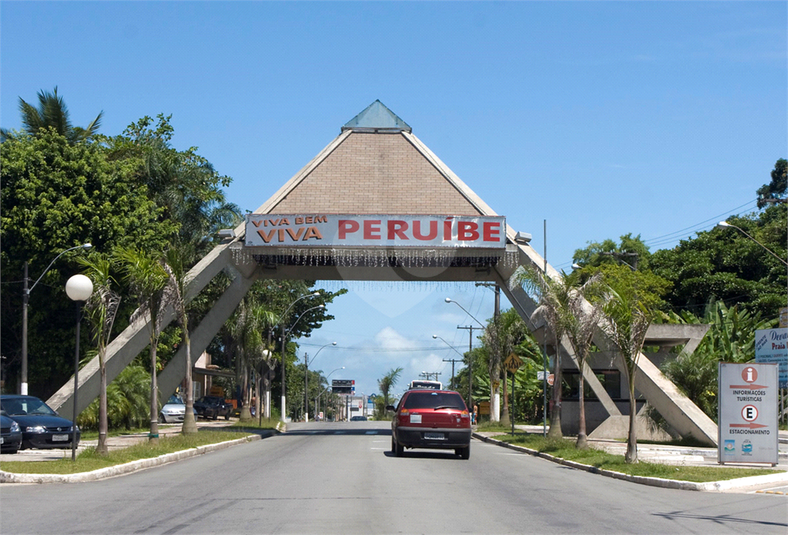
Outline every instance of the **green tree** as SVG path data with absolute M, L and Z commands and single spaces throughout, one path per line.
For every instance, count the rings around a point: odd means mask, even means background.
M 554 382 L 550 415 L 550 428 L 548 436 L 552 438 L 561 438 L 563 435 L 561 427 L 561 400 L 562 368 L 560 347 L 566 335 L 570 313 L 569 303 L 573 288 L 572 283 L 566 274 L 553 278 L 545 276 L 542 271 L 532 266 L 528 266 L 519 273 L 518 280 L 531 295 L 537 295 L 538 305 L 532 315 L 532 319 L 542 318 L 551 332 L 552 344 L 555 349 L 555 354 L 553 370 Z M 548 336 L 547 331 L 543 336 Z
M 579 399 L 577 448 L 584 449 L 588 447 L 587 441 L 584 393 L 584 374 L 587 358 L 590 354 L 594 336 L 598 329 L 604 305 L 603 294 L 602 275 L 598 272 L 580 284 L 577 277 L 567 277 L 570 287 L 569 294 L 566 304 L 568 313 L 566 317 L 566 335 L 575 354 L 579 370 Z
M 635 382 L 640 353 L 649 327 L 661 302 L 659 295 L 659 282 L 655 277 L 639 272 L 635 272 L 620 266 L 612 266 L 604 270 L 604 279 L 608 287 L 608 295 L 604 310 L 605 315 L 602 324 L 603 330 L 618 351 L 623 363 L 627 380 L 630 405 L 629 428 L 625 458 L 626 463 L 638 463 L 637 448 Z
M 29 273 L 35 279 L 59 252 L 74 245 L 91 242 L 95 250 L 110 254 L 115 247 L 136 245 L 144 249 L 162 249 L 168 237 L 176 228 L 171 221 L 159 221 L 160 211 L 147 195 L 146 188 L 135 183 L 132 164 L 127 161 L 108 161 L 104 150 L 95 143 L 70 144 L 67 139 L 50 129 L 37 136 L 8 137 L 0 146 L 0 230 L 2 271 L 7 279 L 17 283 L 18 291 L 9 286 L 1 294 L 2 345 L 9 378 L 16 377 L 21 355 L 21 283 L 24 262 L 29 260 Z M 56 263 L 30 295 L 29 340 L 31 394 L 46 398 L 64 383 L 73 372 L 68 347 L 72 344 L 73 326 L 66 309 L 70 307 L 63 290 L 67 278 L 77 270 L 74 260 L 79 254 L 67 253 Z
M 632 268 L 641 270 L 649 268 L 651 254 L 648 248 L 639 235 L 633 237 L 631 233 L 620 236 L 620 244 L 611 239 L 607 239 L 601 242 L 589 242 L 586 248 L 574 250 L 573 261 L 582 267 L 599 267 L 603 265 L 626 264 Z
M 734 228 L 716 228 L 710 231 L 701 232 L 693 239 L 683 240 L 673 249 L 657 251 L 651 258 L 651 267 L 654 273 L 671 282 L 673 287 L 665 294 L 665 299 L 676 312 L 684 310 L 697 313 L 703 310 L 710 298 L 715 297 L 730 306 L 735 305 L 766 317 L 776 317 L 781 306 L 785 306 L 786 272 L 785 265 L 767 252 L 758 244 Z M 786 204 L 768 207 L 758 214 L 729 218 L 728 222 L 739 227 L 780 256 L 786 258 Z
M 157 381 L 158 364 L 157 357 L 158 342 L 163 328 L 163 309 L 168 300 L 164 290 L 168 287 L 169 276 L 163 265 L 162 259 L 157 257 L 153 254 L 134 249 L 122 249 L 117 252 L 117 260 L 126 280 L 130 285 L 138 303 L 138 308 L 134 315 L 143 321 L 147 321 L 149 336 L 150 365 L 151 369 L 150 398 L 150 427 L 149 440 L 154 443 L 158 443 L 158 409 L 159 405 Z
M 21 115 L 23 130 L 27 135 L 34 136 L 44 135 L 42 130 L 52 129 L 73 144 L 91 138 L 99 129 L 103 111 L 85 128 L 72 126 L 68 109 L 62 97 L 58 95 L 56 86 L 53 93 L 43 90 L 38 92 L 38 103 L 37 107 L 19 97 L 19 108 Z M 2 141 L 13 135 L 4 129 L 0 133 Z
M 102 456 L 108 453 L 107 442 L 108 423 L 106 353 L 106 348 L 111 338 L 113 326 L 120 302 L 120 296 L 112 287 L 114 280 L 110 273 L 111 263 L 107 255 L 100 253 L 95 253 L 86 258 L 80 258 L 78 262 L 86 268 L 86 274 L 93 283 L 94 290 L 86 304 L 86 315 L 92 327 L 99 361 L 100 381 L 98 420 L 99 437 L 96 452 Z
M 175 132 L 169 116 L 158 114 L 155 124 L 151 117 L 146 116 L 125 128 L 123 135 L 101 138 L 108 151 L 110 160 L 130 160 L 136 162 L 135 174 L 140 183 L 145 185 L 150 196 L 162 210 L 160 218 L 179 223 L 178 236 L 180 243 L 194 243 L 195 253 L 201 255 L 207 253 L 215 242 L 216 231 L 222 228 L 235 227 L 242 219 L 241 211 L 237 206 L 226 201 L 222 187 L 227 187 L 231 182 L 230 177 L 219 174 L 208 160 L 198 154 L 196 146 L 180 152 L 170 145 Z
M 693 324 L 707 324 L 711 327 L 696 349 L 692 354 L 681 353 L 674 359 L 666 361 L 661 369 L 680 390 L 697 404 L 712 419 L 717 420 L 718 390 L 718 363 L 722 361 L 742 363 L 754 360 L 755 350 L 755 330 L 772 328 L 777 324 L 776 320 L 763 320 L 759 313 L 753 314 L 746 310 L 740 310 L 738 306 L 728 307 L 721 301 L 711 300 L 707 305 L 703 316 L 699 318 L 686 310 L 679 314 L 672 313 L 669 318 L 672 323 Z
M 771 182 L 760 187 L 756 192 L 758 196 L 758 208 L 762 208 L 766 206 L 770 200 L 778 199 L 784 202 L 786 191 L 788 188 L 788 160 L 780 158 L 776 162 L 774 168 L 771 172 Z
M 389 405 L 389 397 L 392 389 L 398 381 L 403 370 L 403 368 L 399 367 L 397 368 L 392 368 L 391 370 L 378 380 L 378 385 L 384 401 L 384 407 Z

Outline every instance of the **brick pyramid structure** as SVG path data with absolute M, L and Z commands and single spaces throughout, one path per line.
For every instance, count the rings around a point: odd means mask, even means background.
M 341 133 L 254 213 L 261 214 L 330 213 L 425 215 L 497 215 L 488 206 L 412 133 L 411 127 L 377 100 L 342 127 Z

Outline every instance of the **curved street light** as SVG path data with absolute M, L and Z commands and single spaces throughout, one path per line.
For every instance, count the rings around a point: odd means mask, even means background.
M 76 461 L 77 433 L 78 428 L 77 426 L 78 406 L 77 401 L 80 346 L 80 327 L 82 315 L 82 304 L 89 299 L 93 291 L 93 285 L 91 280 L 86 275 L 78 274 L 69 278 L 65 287 L 68 297 L 76 302 L 76 330 L 75 353 L 75 363 L 73 405 L 72 440 L 72 461 Z
M 24 262 L 23 298 L 22 335 L 21 376 L 20 395 L 28 395 L 28 314 L 29 296 L 31 292 L 53 265 L 63 254 L 76 249 L 90 250 L 92 247 L 92 243 L 85 243 L 64 250 L 54 258 L 32 286 L 28 288 L 28 261 Z
M 304 412 L 305 416 L 305 421 L 309 422 L 308 421 L 308 370 L 309 362 L 307 353 L 305 353 L 305 408 Z M 334 341 L 319 348 L 315 355 L 311 361 L 312 363 L 316 359 L 322 349 L 328 346 L 336 346 L 338 342 Z
M 750 239 L 759 245 L 777 259 L 788 267 L 788 261 L 782 258 L 772 251 L 741 228 L 735 225 L 731 224 L 726 221 L 722 221 L 717 224 L 717 227 L 726 228 L 731 227 L 737 229 Z
M 469 404 L 468 409 L 473 412 L 472 387 L 472 375 L 473 371 L 472 360 L 472 350 L 473 330 L 473 326 L 471 325 L 466 327 L 458 327 L 458 329 L 468 329 L 469 331 L 469 384 L 469 392 L 468 396 Z M 446 296 L 445 301 L 447 303 L 453 303 L 463 310 L 465 313 L 480 325 L 483 330 L 485 326 L 461 305 L 457 302 Z
M 438 335 L 433 334 L 432 337 L 434 339 L 439 339 L 443 341 L 447 346 L 456 352 L 459 356 L 464 357 L 464 355 L 458 351 L 455 347 L 450 344 L 444 339 Z M 457 359 L 449 359 L 452 364 L 451 388 L 454 389 L 455 366 L 455 362 L 457 362 Z M 445 358 L 443 362 L 447 361 Z M 462 360 L 458 361 L 462 363 Z
M 280 419 L 284 422 L 286 421 L 286 367 L 285 354 L 286 338 L 301 318 L 310 311 L 320 308 L 324 309 L 326 305 L 322 304 L 310 308 L 303 312 L 292 324 L 288 329 L 285 329 L 284 323 L 282 323 L 282 337 L 281 356 L 282 378 L 281 409 Z M 317 292 L 306 295 L 299 298 L 290 305 L 283 316 L 283 319 L 292 306 L 298 301 L 307 297 L 312 297 L 321 295 Z
M 319 413 L 319 401 L 322 396 L 322 394 L 326 392 L 330 386 L 331 385 L 327 385 L 318 395 L 316 398 L 316 414 Z M 333 370 L 326 376 L 326 380 L 327 382 L 331 375 L 337 371 L 345 369 L 345 365 L 341 367 Z

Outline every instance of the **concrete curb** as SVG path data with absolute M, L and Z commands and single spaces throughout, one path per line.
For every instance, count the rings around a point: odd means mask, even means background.
M 112 466 L 87 472 L 72 474 L 22 474 L 0 471 L 0 483 L 36 484 L 53 483 L 77 483 L 95 481 L 127 474 L 140 470 L 158 466 L 211 452 L 228 448 L 235 445 L 262 439 L 261 435 L 249 435 L 242 438 L 171 453 L 152 458 L 142 459 L 119 465 Z
M 759 485 L 775 483 L 788 483 L 788 472 L 758 476 L 702 483 L 631 475 L 602 469 L 557 457 L 535 450 L 501 441 L 475 433 L 473 433 L 474 438 L 486 442 L 545 459 L 563 465 L 608 477 L 640 484 L 672 489 L 702 491 L 723 491 Z

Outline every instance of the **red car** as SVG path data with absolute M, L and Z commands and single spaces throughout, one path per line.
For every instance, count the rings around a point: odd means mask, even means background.
M 452 391 L 425 389 L 414 389 L 406 392 L 400 400 L 396 408 L 388 405 L 387 410 L 397 411 L 392 422 L 392 451 L 397 457 L 402 456 L 405 448 L 422 448 L 453 449 L 455 453 L 463 459 L 470 459 L 471 419 L 465 402 L 457 392 Z

